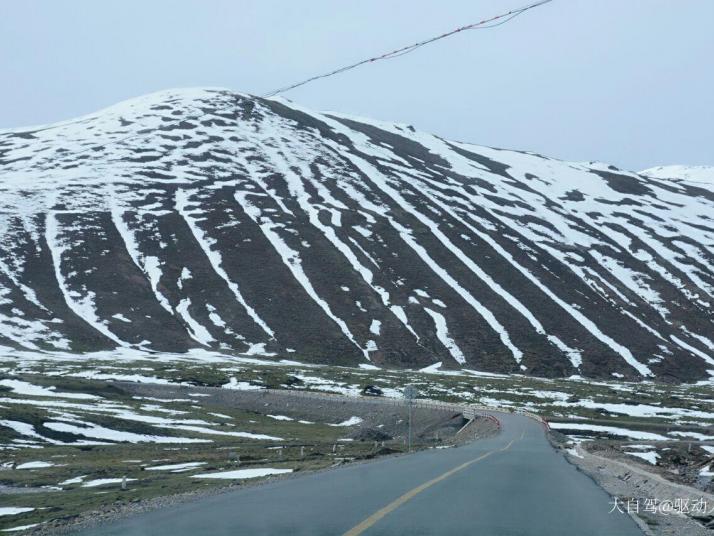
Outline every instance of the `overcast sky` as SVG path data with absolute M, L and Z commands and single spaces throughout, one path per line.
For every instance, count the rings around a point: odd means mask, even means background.
M 496 29 L 466 32 L 403 57 L 375 64 L 295 90 L 285 96 L 305 106 L 409 123 L 448 138 L 501 147 L 531 150 L 569 160 L 599 160 L 635 170 L 661 164 L 714 164 L 714 0 L 556 0 Z M 91 112 L 130 97 L 172 87 L 219 86 L 257 95 L 303 78 L 523 5 L 529 0 L 363 0 L 351 2 L 328 0 L 2 0 L 0 19 L 0 128 L 52 122 Z

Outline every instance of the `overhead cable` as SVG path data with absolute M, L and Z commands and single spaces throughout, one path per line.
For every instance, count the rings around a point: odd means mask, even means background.
M 395 50 L 326 72 L 266 93 L 263 97 L 271 97 L 294 89 L 320 79 L 327 78 L 354 69 L 363 65 L 383 60 L 396 58 L 412 52 L 424 46 L 467 30 L 489 29 L 497 27 L 507 23 L 519 15 L 553 1 L 554 0 L 543 0 L 482 20 L 478 22 L 459 27 L 453 30 Z

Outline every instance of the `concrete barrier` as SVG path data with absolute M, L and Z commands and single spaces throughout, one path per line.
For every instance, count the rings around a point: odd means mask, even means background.
M 424 399 L 415 399 L 411 401 L 413 407 L 418 408 L 442 410 L 462 413 L 466 419 L 472 420 L 479 416 L 496 420 L 499 429 L 502 423 L 490 413 L 501 413 L 518 414 L 531 419 L 543 425 L 546 431 L 550 429 L 547 420 L 532 412 L 521 409 L 509 409 L 472 404 L 460 404 Z M 409 403 L 406 399 L 370 396 L 360 396 L 332 393 L 286 389 L 266 389 L 261 391 L 263 392 L 303 398 L 335 402 L 344 399 L 371 404 L 403 407 Z

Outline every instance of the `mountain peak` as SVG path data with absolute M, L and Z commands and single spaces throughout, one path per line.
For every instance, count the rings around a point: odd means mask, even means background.
M 714 194 L 683 182 L 669 182 L 622 171 L 607 165 L 565 162 L 532 153 L 496 149 L 447 140 L 403 125 L 305 109 L 285 99 L 264 99 L 217 88 L 167 90 L 134 99 L 78 119 L 49 126 L 0 131 L 0 346 L 74 352 L 119 348 L 140 352 L 183 352 L 200 349 L 350 365 L 371 361 L 379 365 L 418 368 L 441 361 L 447 367 L 556 376 L 700 379 L 714 371 L 712 250 Z

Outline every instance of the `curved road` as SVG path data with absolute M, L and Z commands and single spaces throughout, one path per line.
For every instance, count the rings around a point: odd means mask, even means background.
M 610 512 L 611 498 L 591 480 L 570 464 L 548 444 L 540 424 L 522 416 L 498 414 L 504 429 L 496 436 L 457 448 L 422 451 L 411 455 L 375 461 L 245 488 L 142 514 L 79 533 L 85 536 L 155 536 L 326 535 L 370 536 L 388 535 L 571 536 L 643 536 L 629 515 Z

